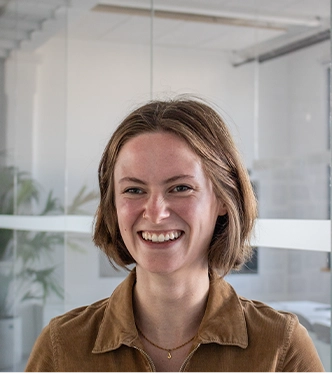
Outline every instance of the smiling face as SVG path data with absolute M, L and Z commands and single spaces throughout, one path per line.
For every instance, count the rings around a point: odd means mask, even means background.
M 226 215 L 226 210 L 223 204 L 217 200 L 211 182 L 206 176 L 203 170 L 200 159 L 189 147 L 186 142 L 174 134 L 162 132 L 163 133 L 148 133 L 136 136 L 127 142 L 120 151 L 114 170 L 115 201 L 119 226 L 124 243 L 138 266 L 147 271 L 165 274 L 181 270 L 208 270 L 207 253 L 218 215 Z

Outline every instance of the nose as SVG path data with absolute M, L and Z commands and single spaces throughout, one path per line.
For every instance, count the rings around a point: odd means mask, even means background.
M 168 205 L 163 195 L 155 194 L 157 195 L 152 195 L 148 197 L 147 201 L 144 208 L 143 217 L 144 218 L 155 224 L 159 224 L 160 223 L 165 219 L 169 217 L 170 213 Z

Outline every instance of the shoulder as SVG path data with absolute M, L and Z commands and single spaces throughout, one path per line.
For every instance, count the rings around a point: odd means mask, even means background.
M 267 331 L 276 328 L 280 329 L 283 325 L 286 329 L 291 329 L 298 321 L 296 315 L 288 312 L 278 311 L 275 309 L 260 301 L 249 299 L 242 296 L 238 295 L 234 288 L 224 278 L 215 276 L 211 284 L 212 286 L 213 298 L 216 305 L 222 308 L 221 312 L 227 310 L 231 311 L 234 318 L 234 310 L 238 310 L 237 318 L 244 318 L 248 329 L 252 325 L 258 330 L 260 326 Z
M 260 301 L 255 300 L 251 300 L 241 296 L 237 296 L 242 307 L 247 320 L 258 320 L 262 323 L 273 323 L 273 325 L 284 325 L 290 328 L 298 323 L 298 319 L 296 315 L 292 313 L 284 311 L 277 310 L 266 304 Z
M 84 321 L 89 321 L 89 325 L 93 322 L 101 322 L 104 315 L 105 310 L 109 302 L 109 297 L 96 302 L 90 305 L 78 307 L 67 312 L 52 319 L 49 324 L 51 329 L 56 326 L 57 328 L 62 327 L 67 328 L 71 328 L 76 325 L 84 326 Z
M 105 311 L 109 303 L 109 298 L 107 298 L 96 302 L 90 305 L 81 307 L 74 309 L 52 319 L 49 324 L 49 333 L 55 350 L 59 349 L 60 350 L 64 349 L 64 346 L 68 348 L 68 344 L 79 344 L 81 351 L 85 351 L 87 354 L 92 351 L 94 345 L 101 325 L 105 315 Z M 62 353 L 59 350 L 58 354 L 61 355 Z
M 110 302 L 110 297 L 96 302 L 90 305 L 76 308 L 52 319 L 49 323 L 48 328 L 45 332 L 48 335 L 56 354 L 61 356 L 63 353 L 63 349 L 69 349 L 68 346 L 73 344 L 75 345 L 79 345 L 81 351 L 87 354 L 91 352 L 95 344 L 98 334 L 106 313 L 106 310 Z M 108 317 L 112 319 L 109 315 Z
M 87 354 L 91 351 L 98 332 L 98 327 L 102 320 L 109 299 L 104 299 L 87 306 L 81 307 L 74 309 L 52 319 L 49 323 L 42 331 L 35 343 L 27 364 L 25 371 L 61 371 L 61 357 L 65 356 L 64 349 L 67 351 L 77 350 L 79 345 L 79 350 Z
M 243 297 L 238 297 L 243 310 L 246 322 L 248 334 L 251 340 L 270 341 L 270 344 L 274 345 L 275 349 L 282 349 L 284 350 L 297 339 L 294 335 L 294 332 L 302 330 L 306 333 L 305 329 L 300 325 L 297 316 L 293 313 L 276 310 L 262 302 L 254 300 L 250 300 Z
M 243 297 L 238 297 L 244 312 L 246 321 L 249 341 L 255 344 L 265 346 L 267 350 L 274 350 L 279 353 L 277 367 L 278 371 L 324 371 L 315 347 L 306 329 L 299 322 L 298 318 L 295 314 L 288 312 L 276 310 L 262 302 L 254 300 L 250 300 Z
M 230 284 L 222 278 L 215 277 L 211 285 L 209 300 L 209 316 L 220 316 L 220 322 L 227 326 L 220 333 L 227 333 L 231 336 L 237 336 L 241 342 L 241 346 L 245 347 L 249 344 L 259 345 L 266 340 L 270 340 L 272 345 L 276 348 L 284 345 L 289 339 L 295 327 L 298 323 L 297 317 L 291 313 L 277 311 L 269 306 L 259 301 L 252 300 L 239 296 Z M 233 321 L 237 321 L 236 325 Z

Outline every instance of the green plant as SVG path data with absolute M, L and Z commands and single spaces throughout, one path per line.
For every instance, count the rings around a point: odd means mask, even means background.
M 57 266 L 52 263 L 54 253 L 64 241 L 63 236 L 56 233 L 21 231 L 2 229 L 0 233 L 0 260 L 2 264 L 0 271 L 0 317 L 8 317 L 14 314 L 16 303 L 35 302 L 44 302 L 49 295 L 56 294 L 59 298 L 63 297 L 63 290 L 55 276 Z M 29 213 L 33 204 L 38 204 L 41 192 L 41 187 L 28 173 L 20 171 L 16 168 L 11 166 L 0 166 L 0 214 L 12 215 L 17 214 L 23 215 Z M 49 192 L 45 204 L 39 215 L 55 214 L 62 211 L 59 201 Z
M 87 191 L 87 186 L 83 186 L 74 198 L 71 204 L 67 207 L 67 211 L 66 213 L 70 215 L 73 214 L 89 214 L 81 207 L 88 203 L 95 200 L 99 197 L 99 193 L 98 193 L 94 191 Z
M 52 295 L 63 299 L 63 289 L 58 279 L 57 273 L 59 265 L 55 264 L 56 256 L 64 245 L 64 234 L 55 232 L 19 231 L 0 229 L 0 278 L 0 317 L 8 317 L 15 314 L 15 306 L 27 303 L 45 303 L 46 299 Z M 0 166 L 0 214 L 12 215 L 17 214 L 23 215 L 30 213 L 32 206 L 39 204 L 42 188 L 27 172 L 22 172 L 11 166 Z M 66 211 L 72 214 L 84 212 L 81 206 L 94 199 L 99 195 L 93 192 L 87 192 L 84 185 Z M 42 216 L 64 213 L 64 208 L 50 190 L 43 206 L 38 215 Z M 68 244 L 73 249 L 80 250 L 82 246 L 69 239 Z
M 4 269 L 1 269 L 0 276 L 0 318 L 4 317 L 9 316 L 9 311 L 11 307 L 9 305 L 10 303 L 9 298 L 10 292 L 9 294 L 10 285 L 12 284 L 13 280 L 13 273 L 11 268 L 8 267 Z
M 24 214 L 27 210 L 28 206 L 35 202 L 39 202 L 39 190 L 40 188 L 36 182 L 25 173 L 19 171 L 15 168 L 11 166 L 0 166 L 0 214 L 12 215 L 15 214 Z M 13 253 L 13 249 L 11 245 L 13 240 L 13 234 L 12 230 L 2 229 L 0 233 L 0 261 L 3 261 L 11 257 Z

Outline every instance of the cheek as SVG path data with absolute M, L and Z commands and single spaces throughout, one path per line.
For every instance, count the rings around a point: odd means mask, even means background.
M 118 220 L 120 228 L 121 231 L 122 229 L 126 231 L 138 218 L 140 214 L 141 210 L 141 204 L 134 200 L 121 200 L 121 199 L 117 201 L 116 208 Z
M 187 220 L 194 216 L 197 208 L 196 207 L 197 203 L 196 203 L 195 199 L 178 199 L 180 200 L 171 201 L 168 206 L 169 210 L 174 213 L 178 216 L 185 220 Z

